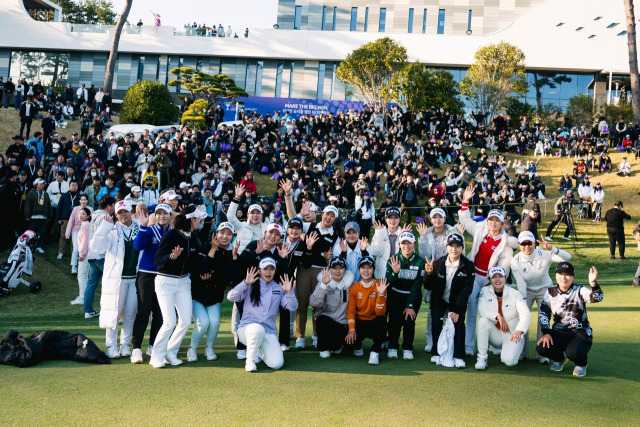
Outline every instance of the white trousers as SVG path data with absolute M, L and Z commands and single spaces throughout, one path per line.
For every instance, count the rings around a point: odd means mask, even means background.
M 118 319 L 124 316 L 121 329 L 120 340 L 120 345 L 129 344 L 131 341 L 132 331 L 137 309 L 137 296 L 135 283 L 137 279 L 134 278 L 130 279 L 121 279 L 118 307 Z M 106 328 L 106 348 L 117 346 L 117 325 L 116 328 Z
M 255 361 L 260 355 L 267 366 L 273 369 L 279 369 L 283 366 L 284 360 L 283 353 L 277 336 L 271 333 L 267 333 L 262 325 L 257 323 L 252 323 L 237 330 L 239 340 L 247 346 L 247 361 Z
M 79 289 L 79 296 L 84 300 L 84 295 L 87 285 L 89 274 L 90 269 L 89 266 L 88 259 L 85 255 L 84 261 L 78 261 L 78 270 L 77 277 Z
M 182 341 L 187 333 L 191 323 L 192 311 L 191 283 L 189 277 L 177 278 L 157 275 L 155 279 L 155 289 L 163 319 L 163 323 L 159 331 L 154 344 L 150 364 L 161 364 L 168 353 L 176 358 Z M 176 318 L 176 312 L 177 310 L 178 320 Z
M 548 288 L 543 288 L 538 290 L 531 290 L 527 289 L 527 294 L 526 301 L 530 311 L 532 307 L 535 300 L 538 310 L 543 301 L 544 296 Z M 529 357 L 529 334 L 527 330 L 527 333 L 523 335 L 524 345 L 522 355 L 524 357 Z M 536 342 L 542 337 L 542 333 L 540 324 L 536 321 L 537 327 L 537 337 Z M 536 351 L 536 356 L 540 356 L 537 353 Z
M 77 231 L 72 231 L 71 233 L 72 247 L 72 252 L 71 261 L 70 265 L 73 267 L 78 265 L 79 259 L 78 240 L 78 236 L 79 232 Z M 83 295 L 83 293 L 80 294 Z
M 476 333 L 476 326 L 478 311 L 478 304 L 479 294 L 485 282 L 485 277 L 477 274 L 476 273 L 472 292 L 470 296 L 466 316 L 466 332 L 465 343 L 466 351 L 473 352 L 475 347 Z
M 510 339 L 514 332 L 517 325 L 517 319 L 509 324 L 510 332 L 503 332 L 496 327 L 487 317 L 482 317 L 478 320 L 477 329 L 478 358 L 487 358 L 489 345 L 502 349 L 500 357 L 502 362 L 508 366 L 513 366 L 517 364 L 524 345 L 524 338 L 517 343 L 512 342 Z

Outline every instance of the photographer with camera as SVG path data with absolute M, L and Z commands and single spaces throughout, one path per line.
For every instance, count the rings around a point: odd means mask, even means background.
M 544 239 L 547 241 L 553 241 L 550 235 L 555 227 L 562 221 L 567 227 L 563 236 L 562 239 L 566 240 L 570 240 L 569 235 L 571 232 L 571 226 L 567 218 L 570 216 L 570 211 L 575 202 L 573 194 L 573 190 L 567 190 L 565 194 L 558 199 L 554 206 L 554 217 L 546 232 Z

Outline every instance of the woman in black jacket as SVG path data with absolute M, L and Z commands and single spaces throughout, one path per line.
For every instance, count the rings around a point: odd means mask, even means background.
M 439 363 L 437 345 L 443 326 L 446 312 L 452 320 L 455 328 L 454 347 L 454 359 L 455 367 L 460 368 L 466 367 L 463 359 L 465 355 L 465 325 L 464 321 L 469 297 L 472 291 L 475 275 L 474 264 L 463 255 L 464 239 L 460 234 L 454 233 L 447 236 L 447 255 L 437 260 L 427 260 L 425 266 L 426 274 L 423 280 L 424 287 L 431 292 L 430 308 L 433 320 L 432 327 L 433 345 L 431 363 Z
M 182 360 L 178 359 L 177 355 L 180 345 L 190 326 L 192 311 L 191 281 L 188 275 L 192 268 L 200 243 L 195 232 L 201 220 L 207 216 L 206 212 L 197 209 L 195 205 L 189 205 L 180 212 L 174 219 L 173 228 L 165 233 L 162 238 L 154 259 L 158 271 L 155 280 L 155 289 L 163 319 L 163 324 L 157 335 L 150 362 L 154 368 L 163 368 L 167 362 L 174 366 L 182 364 Z M 176 324 L 176 310 L 180 321 Z

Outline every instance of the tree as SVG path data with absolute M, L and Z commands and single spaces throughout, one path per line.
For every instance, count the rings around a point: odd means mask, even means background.
M 535 115 L 536 108 L 530 104 L 525 100 L 524 102 L 519 99 L 515 97 L 510 97 L 506 108 L 507 114 L 510 116 L 512 123 L 516 124 L 520 122 L 524 116 L 531 118 Z
M 538 113 L 543 110 L 542 97 L 542 89 L 546 86 L 554 90 L 560 83 L 568 83 L 572 81 L 572 79 L 563 74 L 559 74 L 551 71 L 532 71 L 533 81 L 532 86 L 535 88 Z
M 594 102 L 592 96 L 586 94 L 582 94 L 571 97 L 568 102 L 566 109 L 566 116 L 570 118 L 574 126 L 578 126 L 579 127 L 584 126 L 589 130 L 594 123 Z
M 105 78 L 103 87 L 105 91 L 111 91 L 112 87 L 113 79 L 118 51 L 119 40 L 125 23 L 131 9 L 133 0 L 126 0 L 125 7 L 120 15 L 113 34 L 112 43 L 106 68 Z
M 207 99 L 199 99 L 194 101 L 182 115 L 181 120 L 181 124 L 192 125 L 198 127 L 205 126 L 205 113 L 209 106 Z
M 629 58 L 630 75 L 631 83 L 631 104 L 633 109 L 634 121 L 636 123 L 640 122 L 640 88 L 638 62 L 636 40 L 636 29 L 634 7 L 633 0 L 624 0 L 625 9 L 627 24 L 628 52 Z
M 248 93 L 243 89 L 237 86 L 233 79 L 223 74 L 211 75 L 188 67 L 173 68 L 169 73 L 176 76 L 177 78 L 168 82 L 167 85 L 174 87 L 184 87 L 191 95 L 194 100 L 199 98 L 207 101 L 209 107 L 214 106 L 219 103 L 233 100 L 242 97 L 247 97 Z
M 382 111 L 386 111 L 388 105 L 392 100 L 400 98 L 403 78 L 403 71 L 407 64 L 407 49 L 390 38 L 386 37 L 366 44 L 351 52 L 340 64 L 336 71 L 336 76 L 347 85 L 347 92 L 356 96 L 370 106 L 378 106 Z
M 608 124 L 611 130 L 621 117 L 624 119 L 626 123 L 635 123 L 634 118 L 634 112 L 631 104 L 630 104 L 625 100 L 621 99 L 617 105 L 611 104 L 604 104 L 600 106 L 597 112 L 597 117 L 604 117 Z
M 71 0 L 59 0 L 53 1 L 61 6 L 61 21 L 77 24 L 94 24 L 115 25 L 117 15 L 113 10 L 113 3 L 109 0 L 81 0 L 77 1 Z M 49 20 L 54 17 L 51 16 Z
M 416 111 L 426 109 L 432 105 L 442 108 L 452 113 L 461 113 L 465 104 L 460 100 L 458 84 L 451 73 L 445 70 L 440 70 L 426 69 L 425 65 L 417 62 L 409 64 L 405 67 L 401 90 L 405 100 L 405 105 L 409 111 Z
M 166 125 L 170 123 L 174 123 L 178 115 L 178 109 L 171 94 L 166 86 L 156 81 L 142 81 L 135 84 L 129 88 L 124 96 L 120 118 L 120 123 L 160 125 Z
M 469 68 L 460 85 L 461 93 L 474 103 L 477 109 L 485 114 L 485 120 L 490 120 L 499 109 L 506 106 L 506 102 L 512 93 L 523 94 L 527 92 L 527 85 L 525 71 L 525 55 L 520 49 L 506 42 L 481 47 L 475 54 L 475 61 Z

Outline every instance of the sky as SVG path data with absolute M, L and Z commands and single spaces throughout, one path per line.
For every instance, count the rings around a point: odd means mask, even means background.
M 265 28 L 271 28 L 277 21 L 277 8 L 278 0 L 183 0 L 179 1 L 173 0 L 134 0 L 129 16 L 128 21 L 133 24 L 142 18 L 144 25 L 152 25 L 153 17 L 150 10 L 161 15 L 162 26 L 171 26 L 182 29 L 186 23 L 192 23 L 196 21 L 199 25 L 204 23 L 208 26 L 222 24 L 225 28 L 230 24 L 233 30 L 243 31 L 247 27 L 256 29 Z M 120 14 L 125 3 L 125 0 L 112 0 L 116 12 Z

